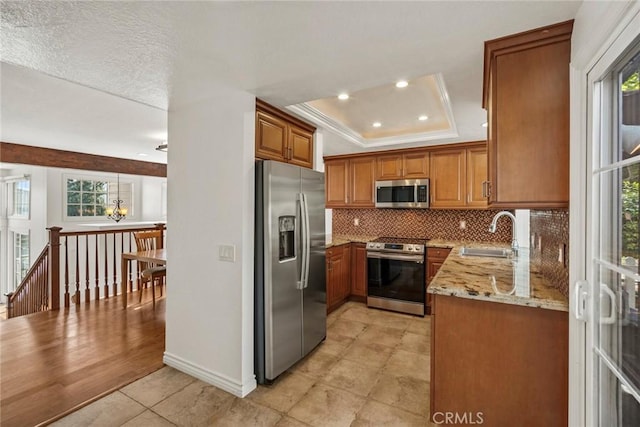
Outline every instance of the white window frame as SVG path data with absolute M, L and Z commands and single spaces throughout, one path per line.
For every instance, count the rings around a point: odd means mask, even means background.
M 17 259 L 16 248 L 16 236 L 20 235 L 27 236 L 27 243 L 28 247 L 27 262 L 28 266 L 25 273 L 25 276 L 29 269 L 31 264 L 31 235 L 30 230 L 26 229 L 12 229 L 11 232 L 11 278 L 9 286 L 11 291 L 15 291 L 21 282 L 16 282 L 18 275 L 18 270 L 22 270 L 16 264 Z M 20 281 L 25 277 L 23 275 Z
M 109 186 L 115 185 L 117 181 L 117 177 L 112 175 L 91 175 L 69 174 L 63 174 L 62 179 L 62 217 L 64 221 L 73 222 L 99 221 L 108 222 L 112 221 L 106 215 L 82 216 L 69 216 L 67 208 L 67 180 L 71 179 L 80 180 L 103 181 L 107 182 Z M 119 184 L 130 187 L 130 200 L 121 197 L 124 201 L 124 207 L 128 208 L 127 219 L 135 219 L 135 188 L 133 180 L 120 177 Z M 113 206 L 113 200 L 117 197 L 109 189 L 107 192 L 107 207 Z
M 8 218 L 13 219 L 23 219 L 30 220 L 32 194 L 31 187 L 31 178 L 28 174 L 23 177 L 10 179 L 6 180 L 7 196 L 7 214 Z M 27 210 L 26 214 L 20 214 L 16 213 L 16 209 L 17 203 L 16 204 L 15 194 L 16 184 L 25 181 L 28 183 L 29 189 L 27 200 Z

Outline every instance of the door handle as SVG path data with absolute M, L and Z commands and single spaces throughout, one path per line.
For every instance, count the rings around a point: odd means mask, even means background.
M 586 306 L 587 296 L 588 282 L 584 280 L 580 280 L 575 283 L 574 292 L 574 315 L 576 319 L 586 321 Z
M 610 300 L 610 315 L 606 317 L 600 317 L 600 324 L 614 324 L 616 321 L 616 297 L 614 292 L 605 284 L 600 283 L 600 292 L 601 290 L 600 296 L 604 292 L 608 296 Z

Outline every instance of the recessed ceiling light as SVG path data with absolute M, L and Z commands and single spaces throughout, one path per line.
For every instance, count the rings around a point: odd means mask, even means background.
M 377 128 L 382 126 L 381 122 L 374 122 L 372 126 Z
M 408 86 L 408 82 L 403 80 L 396 82 L 396 87 L 399 88 L 404 88 Z
M 338 99 L 342 100 L 346 100 L 349 99 L 349 95 L 346 93 L 342 93 L 338 95 Z
M 484 128 L 488 127 L 488 123 L 486 122 L 485 121 L 482 125 L 482 127 L 486 127 Z
M 426 115 L 422 115 L 418 117 L 418 120 L 422 121 L 426 121 L 428 118 L 428 116 Z
M 141 156 L 144 157 L 149 155 L 146 153 L 137 153 L 138 156 Z

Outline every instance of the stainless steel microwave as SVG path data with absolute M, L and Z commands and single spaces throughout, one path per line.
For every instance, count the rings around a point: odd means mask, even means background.
M 415 179 L 413 180 L 401 180 L 379 181 L 375 181 L 375 207 L 382 208 L 429 208 L 429 179 Z

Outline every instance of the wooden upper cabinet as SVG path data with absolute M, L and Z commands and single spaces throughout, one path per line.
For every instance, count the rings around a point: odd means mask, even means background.
M 458 149 L 450 148 L 431 152 L 431 177 L 430 181 L 431 189 L 431 208 L 487 208 L 486 182 L 487 178 L 487 156 L 486 143 L 469 145 Z
M 484 89 L 483 105 L 488 111 L 488 170 L 490 185 L 489 206 L 500 208 L 542 208 L 567 207 L 569 198 L 569 67 L 573 21 L 562 23 L 498 39 L 485 42 Z
M 309 168 L 313 168 L 313 135 L 315 131 L 314 127 L 258 99 L 256 99 L 256 146 L 255 157 L 262 159 L 275 160 L 290 163 Z
M 401 179 L 402 177 L 403 156 L 400 154 L 394 154 L 392 155 L 381 155 L 377 157 L 377 167 L 376 180 L 392 180 Z
M 347 203 L 349 170 L 349 159 L 338 159 L 336 160 L 329 160 L 325 161 L 325 204 L 327 208 L 340 207 L 346 207 Z
M 355 158 L 350 160 L 350 191 L 348 201 L 351 206 L 358 207 L 374 207 L 374 201 L 375 163 L 375 157 L 364 157 L 362 158 Z
M 375 157 L 356 157 L 356 158 L 346 159 L 342 159 L 325 160 L 325 180 L 326 184 L 325 199 L 326 208 L 349 207 L 374 207 Z
M 403 177 L 409 179 L 421 179 L 429 177 L 430 156 L 429 152 L 412 152 L 403 155 Z
M 256 157 L 265 159 L 280 160 L 284 158 L 287 154 L 287 126 L 286 122 L 261 111 L 256 111 Z
M 483 208 L 487 207 L 487 151 L 486 147 L 472 148 L 467 150 L 467 183 L 466 187 L 467 195 L 467 206 Z
M 430 183 L 431 201 L 430 206 L 434 208 L 443 207 L 464 207 L 466 204 L 465 189 L 466 185 L 466 149 L 450 149 L 431 153 L 431 174 Z
M 305 167 L 312 168 L 313 164 L 313 133 L 303 129 L 291 126 L 289 129 L 289 143 L 291 149 L 289 163 L 290 163 Z
M 399 153 L 395 154 L 381 155 L 377 156 L 377 167 L 376 180 L 382 180 L 411 179 L 421 179 L 429 177 L 429 151 L 418 151 L 420 152 Z

